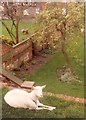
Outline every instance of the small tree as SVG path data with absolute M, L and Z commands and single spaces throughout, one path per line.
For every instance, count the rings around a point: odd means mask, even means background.
M 69 42 L 70 38 L 74 35 L 72 34 L 76 32 L 74 31 L 78 31 L 80 35 L 80 31 L 82 27 L 84 30 L 84 3 L 72 2 L 74 3 L 52 3 L 48 4 L 46 9 L 37 16 L 37 23 L 40 24 L 39 29 L 42 29 L 41 34 L 40 32 L 42 39 L 40 40 L 50 43 L 52 47 L 60 46 L 60 50 L 61 50 L 67 62 L 69 67 L 71 67 L 71 61 L 66 51 L 66 45 L 70 43 Z M 60 33 L 60 36 L 57 34 Z
M 8 28 L 4 21 L 5 20 L 1 20 L 2 24 L 2 26 L 3 24 L 6 29 L 12 40 L 16 39 L 14 40 L 16 40 L 16 44 L 19 43 L 19 37 L 18 30 L 19 32 L 18 28 L 19 30 L 19 24 L 21 20 L 23 17 L 23 12 L 25 8 L 25 7 L 22 2 L 18 4 L 16 3 L 8 3 L 8 5 L 5 1 L 4 6 L 4 16 L 8 16 L 6 17 L 12 21 L 11 29 Z M 15 28 L 16 34 L 14 34 L 12 30 L 14 29 L 12 28 Z

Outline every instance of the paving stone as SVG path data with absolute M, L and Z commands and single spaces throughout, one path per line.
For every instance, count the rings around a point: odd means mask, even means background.
M 30 88 L 32 88 L 35 83 L 35 82 L 28 81 L 24 81 L 21 85 L 21 87 Z

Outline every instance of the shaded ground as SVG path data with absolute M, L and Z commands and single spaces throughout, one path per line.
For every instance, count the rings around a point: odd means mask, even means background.
M 40 69 L 40 67 L 50 60 L 52 56 L 52 54 L 46 54 L 42 52 L 42 54 L 35 55 L 32 60 L 25 63 L 19 68 L 14 70 L 13 73 L 13 74 L 22 79 L 23 77 L 23 75 L 28 74 L 32 75 L 33 73 L 39 69 Z M 10 80 L 9 81 L 6 77 L 3 82 L 3 84 L 0 80 L 0 88 L 4 88 L 5 87 L 9 89 L 13 89 L 14 87 L 17 88 L 18 86 Z
M 21 66 L 19 71 L 14 71 L 14 72 L 16 75 L 17 76 L 21 78 L 24 72 L 24 74 L 32 74 L 36 71 L 41 68 L 41 66 L 48 62 L 52 57 L 52 54 L 43 54 L 43 53 L 39 55 L 35 55 L 31 61 L 26 63 L 25 64 Z

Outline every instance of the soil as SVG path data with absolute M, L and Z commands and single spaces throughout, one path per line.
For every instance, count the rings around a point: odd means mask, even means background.
M 36 71 L 42 67 L 42 65 L 43 65 L 51 59 L 53 55 L 51 54 L 47 54 L 43 53 L 41 54 L 35 55 L 31 61 L 28 61 L 21 66 L 20 68 L 16 69 L 13 71 L 11 72 L 18 77 L 24 79 L 22 78 L 26 75 L 24 74 L 32 74 Z M 0 88 L 4 88 L 5 87 L 9 89 L 12 88 L 16 88 L 19 86 L 17 85 L 10 80 L 8 80 L 7 78 L 1 82 L 0 83 Z
M 42 65 L 43 65 L 49 61 L 47 60 L 50 60 L 51 59 L 53 55 L 51 54 L 46 54 L 48 55 L 44 54 L 40 54 L 42 55 L 35 55 L 32 60 L 28 62 L 23 64 L 19 69 L 20 70 L 15 70 L 14 73 L 15 75 L 21 78 L 24 76 L 22 75 L 28 74 L 32 74 L 36 71 L 42 67 Z

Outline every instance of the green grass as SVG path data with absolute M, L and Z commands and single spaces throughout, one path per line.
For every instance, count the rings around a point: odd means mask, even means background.
M 84 95 L 84 86 L 77 84 L 79 83 L 75 84 L 72 84 L 64 82 L 59 81 L 57 77 L 56 71 L 57 67 L 60 67 L 66 64 L 66 63 L 62 54 L 63 53 L 58 53 L 54 54 L 53 58 L 50 60 L 37 71 L 33 74 L 31 75 L 26 74 L 22 76 L 26 79 L 24 80 L 28 80 L 35 81 L 36 83 L 36 85 L 42 85 L 46 84 L 47 86 L 45 90 L 49 92 L 55 93 L 64 94 L 76 97 L 83 97 Z
M 54 54 L 52 59 L 50 60 L 37 71 L 33 74 L 32 75 L 28 74 L 25 73 L 24 75 L 24 72 L 22 77 L 25 79 L 23 80 L 28 80 L 35 81 L 36 83 L 36 85 L 41 85 L 46 84 L 47 86 L 45 90 L 49 92 L 57 93 L 62 94 L 64 94 L 76 97 L 82 97 L 83 99 L 84 95 L 84 86 L 82 84 L 74 83 L 73 84 L 71 83 L 62 82 L 58 80 L 57 76 L 56 71 L 58 67 L 63 67 L 61 66 L 66 65 L 66 62 L 62 53 L 60 52 L 56 52 L 58 53 Z M 79 78 L 83 83 L 84 80 L 84 66 L 81 64 L 84 64 L 84 42 L 83 37 L 78 36 L 78 38 L 76 34 L 75 36 L 74 34 L 73 39 L 67 47 L 67 51 L 69 55 L 69 56 L 71 59 L 73 68 L 75 72 Z M 74 43 L 78 42 L 77 43 L 77 44 Z M 74 57 L 77 56 L 77 58 Z
M 28 20 L 21 20 L 20 24 L 19 25 L 19 40 L 21 41 L 26 38 L 30 36 L 32 34 L 35 29 L 35 22 L 33 19 L 32 21 Z M 4 35 L 11 39 L 10 36 L 4 26 L 2 24 L 2 29 L 0 29 L 0 30 L 2 33 Z M 9 29 L 11 29 L 12 23 L 12 21 L 10 20 L 3 20 L 5 24 L 6 24 Z M 26 35 L 22 35 L 24 34 L 20 31 L 23 29 L 25 29 L 28 28 L 29 32 L 30 33 Z M 13 30 L 14 35 L 16 32 L 14 27 Z
M 79 34 L 77 33 L 74 35 L 73 35 L 72 39 L 67 47 L 67 51 L 70 56 L 71 59 L 73 64 L 74 69 L 77 75 L 79 76 L 80 80 L 84 81 L 84 37 L 83 36 L 79 36 Z
M 2 114 L 3 118 L 84 118 L 84 107 L 83 105 L 78 103 L 70 102 L 64 100 L 58 99 L 54 97 L 45 97 L 47 96 L 44 97 L 41 99 L 40 100 L 43 104 L 55 106 L 56 108 L 56 109 L 52 111 L 44 110 L 34 111 L 36 110 L 31 110 L 27 109 L 19 108 L 16 109 L 11 107 L 6 104 L 4 100 L 3 99 L 3 103 L 2 110 L 3 110 Z M 8 91 L 4 89 L 3 92 L 3 97 L 4 95 L 4 94 Z
M 74 84 L 70 83 L 62 82 L 58 80 L 56 72 L 57 67 L 63 67 L 61 66 L 66 65 L 66 62 L 62 53 L 58 52 L 59 53 L 54 54 L 52 59 L 50 60 L 37 71 L 32 75 L 25 74 L 24 77 L 27 80 L 35 81 L 36 83 L 36 85 L 41 85 L 46 84 L 47 86 L 45 90 L 49 92 L 57 93 L 62 94 L 64 94 L 76 97 L 82 97 L 83 99 L 84 95 L 84 87 L 81 83 L 81 85 L 77 83 L 72 83 Z M 71 40 L 70 43 L 67 49 L 67 53 L 68 52 L 70 57 L 72 61 L 72 65 L 75 72 L 79 78 L 82 83 L 84 82 L 84 66 L 81 64 L 84 64 L 84 42 L 83 37 L 78 36 L 77 38 L 76 35 L 75 35 L 72 42 Z M 74 56 L 77 56 L 77 58 L 74 58 Z M 74 43 L 77 42 L 77 45 Z M 73 49 L 75 50 L 72 50 Z

